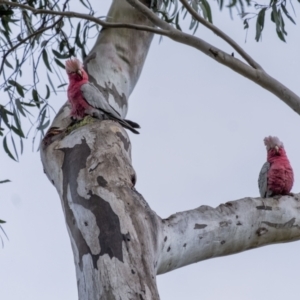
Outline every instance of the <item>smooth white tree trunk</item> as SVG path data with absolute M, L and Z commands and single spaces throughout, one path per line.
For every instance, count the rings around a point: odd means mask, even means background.
M 131 150 L 130 142 L 125 131 L 115 121 L 96 121 L 96 122 L 77 129 L 63 139 L 52 143 L 42 153 L 42 158 L 46 174 L 56 187 L 61 199 L 75 259 L 79 295 L 79 299 L 159 299 L 156 284 L 156 274 L 158 251 L 158 237 L 161 225 L 159 219 L 144 200 L 140 194 L 134 189 L 135 173 L 132 167 L 130 154 Z
M 276 199 L 247 198 L 222 204 L 215 209 L 205 205 L 190 211 L 178 213 L 163 220 L 151 209 L 141 195 L 135 189 L 136 175 L 131 163 L 131 145 L 126 131 L 116 122 L 107 120 L 103 121 L 96 120 L 68 133 L 62 133 L 51 137 L 41 148 L 41 157 L 46 175 L 56 188 L 61 200 L 74 255 L 79 296 L 80 300 L 144 299 L 153 300 L 159 299 L 156 283 L 156 275 L 206 259 L 231 254 L 269 244 L 296 240 L 300 239 L 299 194 L 294 197 L 287 196 Z M 128 107 L 128 98 L 140 75 L 153 34 L 127 29 L 105 29 L 101 33 L 85 64 L 91 79 L 104 94 L 111 105 L 124 117 Z M 116 22 L 127 22 L 150 25 L 148 20 L 123 0 L 115 0 L 108 15 Z M 68 103 L 62 107 L 51 127 L 64 130 L 70 122 Z
M 107 98 L 109 103 L 124 117 L 127 113 L 128 107 L 128 99 L 136 84 L 141 73 L 151 42 L 153 37 L 152 33 L 124 28 L 116 29 L 108 28 L 102 30 L 95 45 L 85 61 L 90 80 L 97 85 Z M 118 23 L 137 24 L 141 24 L 149 26 L 153 26 L 151 22 L 145 16 L 138 12 L 124 0 L 114 0 L 107 16 L 107 21 Z M 150 5 L 151 0 L 145 0 L 140 2 Z

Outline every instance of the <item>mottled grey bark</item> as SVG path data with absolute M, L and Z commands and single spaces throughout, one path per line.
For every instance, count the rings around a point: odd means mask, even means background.
M 50 180 L 56 187 L 61 199 L 75 259 L 79 298 L 83 300 L 114 299 L 159 299 L 156 284 L 156 272 L 158 252 L 157 239 L 161 222 L 134 187 L 136 176 L 131 164 L 131 146 L 127 133 L 116 122 L 108 121 L 90 123 L 68 134 L 64 131 L 70 123 L 69 105 L 65 104 L 54 120 L 48 135 L 41 148 L 41 155 L 45 171 Z M 149 33 L 130 29 L 104 29 L 100 34 L 93 49 L 84 62 L 90 78 L 104 95 L 108 101 L 124 118 L 128 108 L 128 98 L 140 75 L 153 35 Z M 108 14 L 108 20 L 116 22 L 125 22 L 151 25 L 147 19 L 123 0 L 114 0 Z
M 189 264 L 208 259 L 232 254 L 259 247 L 271 244 L 294 241 L 300 239 L 300 193 L 293 197 L 289 196 L 282 196 L 279 200 L 271 198 L 266 199 L 256 198 L 246 198 L 235 201 L 231 201 L 214 208 L 204 205 L 196 209 L 184 212 L 177 213 L 164 220 L 163 234 L 164 242 L 158 265 L 158 274 L 162 274 Z
M 300 239 L 299 212 L 300 205 L 298 197 L 283 197 L 279 200 L 271 199 L 247 198 L 222 204 L 215 209 L 207 206 L 202 206 L 194 210 L 178 213 L 165 220 L 160 219 L 150 208 L 141 195 L 135 189 L 136 175 L 131 163 L 131 145 L 127 133 L 118 123 L 108 120 L 100 120 L 88 121 L 82 126 L 69 132 L 64 132 L 70 123 L 69 108 L 67 103 L 62 108 L 53 122 L 50 133 L 41 145 L 41 157 L 46 175 L 56 188 L 61 200 L 74 255 L 79 296 L 79 300 L 111 300 L 118 299 L 159 300 L 155 276 L 204 259 L 226 255 L 269 244 Z M 106 96 L 110 103 L 124 117 L 127 111 L 128 98 L 139 77 L 152 37 L 150 33 L 142 33 L 127 29 L 107 29 L 102 32 L 86 62 L 87 69 L 92 79 Z M 116 21 L 137 22 L 148 24 L 147 20 L 126 4 L 125 0 L 115 0 L 112 5 L 109 15 Z
M 128 109 L 128 99 L 136 84 L 139 77 L 151 43 L 153 35 L 152 33 L 124 28 L 116 29 L 111 29 L 107 28 L 101 32 L 95 45 L 86 59 L 85 62 L 91 81 L 94 82 L 103 93 L 115 110 L 119 112 L 122 117 L 125 117 Z M 142 14 L 137 11 L 124 0 L 114 0 L 107 16 L 107 21 L 118 23 L 139 24 L 153 26 L 151 22 Z M 150 4 L 152 0 L 145 0 L 140 2 Z
M 57 189 L 61 199 L 75 259 L 79 298 L 92 300 L 105 299 L 159 299 L 156 284 L 156 273 L 158 254 L 158 244 L 161 222 L 142 197 L 134 188 L 135 174 L 131 164 L 131 145 L 127 134 L 119 124 L 113 121 L 96 121 L 72 132 L 61 140 L 56 140 L 41 151 L 45 172 Z

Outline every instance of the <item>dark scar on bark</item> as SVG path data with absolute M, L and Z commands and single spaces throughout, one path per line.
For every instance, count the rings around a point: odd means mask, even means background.
M 295 227 L 299 228 L 299 226 L 298 225 L 294 225 L 294 224 L 296 220 L 297 219 L 293 218 L 292 219 L 288 221 L 285 223 L 275 223 L 264 221 L 261 223 L 268 225 L 270 227 L 272 227 L 278 229 L 287 229 Z
M 130 144 L 130 143 L 124 136 L 121 132 L 117 132 L 116 135 L 119 137 L 123 144 L 126 151 L 128 151 Z
M 126 243 L 127 242 L 131 241 L 131 237 L 129 232 L 125 234 L 123 234 L 123 239 Z
M 261 236 L 267 233 L 268 231 L 269 230 L 264 227 L 261 227 L 256 230 L 256 234 L 259 236 Z
M 123 238 L 120 228 L 120 224 L 118 216 L 113 211 L 109 203 L 97 195 L 92 194 L 89 190 L 90 199 L 86 199 L 77 194 L 78 185 L 77 180 L 80 170 L 86 168 L 86 162 L 91 152 L 91 151 L 84 137 L 81 144 L 77 144 L 72 148 L 63 148 L 59 149 L 64 153 L 64 160 L 62 165 L 63 179 L 63 201 L 66 217 L 66 221 L 71 232 L 72 238 L 74 239 L 79 251 L 79 265 L 82 271 L 82 259 L 85 254 L 90 254 L 92 258 L 94 268 L 98 270 L 97 263 L 99 257 L 105 254 L 108 254 L 110 258 L 114 257 L 123 262 L 122 242 Z M 73 225 L 76 221 L 75 217 L 68 203 L 67 195 L 68 187 L 69 187 L 73 203 L 78 204 L 87 209 L 96 216 L 96 223 L 100 230 L 100 233 L 98 237 L 101 249 L 101 253 L 94 255 L 91 251 L 78 227 Z M 100 175 L 96 180 L 99 180 Z
M 131 180 L 133 187 L 132 186 L 133 190 L 136 183 L 137 179 L 135 174 L 132 174 L 131 176 Z
M 230 226 L 232 222 L 230 221 L 232 220 L 227 220 L 229 221 L 223 221 L 219 222 L 220 227 L 225 227 Z
M 115 47 L 117 54 L 124 62 L 130 66 L 131 65 L 130 62 L 127 58 L 128 55 L 125 55 L 123 54 L 127 52 L 127 49 L 125 48 L 120 44 L 116 44 Z
M 206 225 L 208 224 L 198 224 L 196 223 L 194 227 L 194 229 L 202 229 L 208 226 Z
M 209 51 L 210 52 L 212 53 L 215 58 L 218 56 L 218 52 L 210 48 Z
M 97 177 L 97 181 L 99 185 L 99 186 L 104 187 L 108 186 L 107 185 L 107 181 L 103 178 L 105 177 L 99 176 Z
M 272 210 L 272 207 L 268 206 L 262 206 L 264 205 L 260 206 L 256 206 L 256 209 L 261 210 Z

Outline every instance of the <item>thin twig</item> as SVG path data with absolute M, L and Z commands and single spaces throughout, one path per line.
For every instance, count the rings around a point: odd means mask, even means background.
M 195 19 L 200 23 L 209 29 L 222 39 L 225 41 L 235 49 L 253 68 L 262 70 L 262 67 L 251 57 L 232 39 L 225 33 L 217 27 L 211 23 L 206 20 L 193 9 L 186 0 L 179 0 L 182 4 L 193 17 Z
M 9 1 L 6 1 L 0 0 L 0 3 L 8 5 L 14 7 L 16 7 L 27 10 L 32 11 L 33 14 L 44 14 L 59 15 L 65 17 L 72 18 L 76 18 L 88 20 L 100 25 L 105 28 L 124 28 L 133 29 L 137 30 L 150 32 L 166 36 L 168 36 L 168 32 L 164 30 L 155 28 L 153 27 L 135 24 L 119 23 L 113 23 L 104 21 L 96 17 L 91 16 L 91 15 L 74 12 L 69 12 L 57 11 L 41 9 L 36 9 L 30 6 Z
M 64 17 L 60 17 L 58 20 L 51 25 L 47 27 L 44 27 L 36 31 L 30 35 L 23 39 L 18 43 L 8 50 L 3 56 L 2 63 L 1 61 L 0 74 L 1 74 L 3 70 L 4 64 L 5 61 L 8 55 L 15 50 L 20 46 L 33 37 L 55 27 L 63 18 Z M 0 2 L 1 4 L 1 0 Z

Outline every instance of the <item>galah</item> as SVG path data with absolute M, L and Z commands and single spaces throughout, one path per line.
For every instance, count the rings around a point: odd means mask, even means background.
M 71 112 L 70 114 L 73 120 L 82 120 L 85 116 L 90 115 L 99 119 L 109 119 L 114 120 L 121 124 L 124 127 L 130 130 L 134 133 L 139 134 L 139 132 L 134 128 L 141 128 L 138 124 L 129 120 L 124 119 L 111 107 L 97 87 L 90 82 L 89 81 L 88 75 L 85 71 L 81 62 L 76 58 L 66 61 L 65 67 L 69 78 L 69 84 L 67 92 L 68 98 L 71 105 Z
M 278 137 L 273 136 L 269 136 L 264 139 L 264 143 L 266 147 L 267 151 L 267 162 L 263 166 L 260 172 L 258 182 L 260 194 L 262 198 L 272 197 L 278 195 L 285 195 L 289 194 L 293 186 L 294 178 L 293 170 L 287 157 L 283 144 Z

